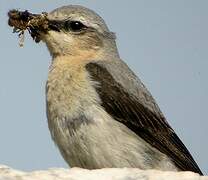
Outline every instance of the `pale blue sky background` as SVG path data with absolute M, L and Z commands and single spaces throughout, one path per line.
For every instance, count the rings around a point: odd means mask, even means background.
M 117 43 L 121 56 L 142 80 L 154 96 L 163 112 L 172 126 L 195 158 L 204 173 L 208 174 L 208 113 L 208 108 L 207 104 L 208 100 L 208 25 L 208 0 L 142 0 L 122 1 L 118 0 L 112 1 L 108 0 L 102 1 L 89 0 L 71 1 L 62 0 L 58 1 L 18 0 L 0 0 L 0 53 L 1 53 L 0 64 L 0 164 L 5 164 L 23 170 L 45 169 L 51 167 L 67 167 L 51 139 L 47 125 L 45 110 L 45 84 L 49 64 L 51 58 L 44 44 L 35 44 L 28 35 L 26 38 L 24 48 L 18 47 L 18 41 L 17 34 L 12 34 L 12 29 L 7 26 L 7 18 L 6 14 L 10 9 L 17 8 L 21 10 L 27 9 L 35 13 L 39 13 L 45 11 L 50 11 L 57 7 L 69 4 L 78 4 L 86 6 L 98 12 L 106 21 L 110 29 L 117 33 Z

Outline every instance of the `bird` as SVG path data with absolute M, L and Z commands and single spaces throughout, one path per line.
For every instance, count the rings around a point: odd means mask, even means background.
M 88 169 L 111 168 L 124 168 L 156 169 L 164 171 L 191 171 L 202 174 L 202 172 L 185 146 L 176 134 L 167 121 L 153 97 L 139 78 L 120 57 L 116 43 L 116 34 L 110 31 L 105 22 L 97 13 L 90 9 L 79 5 L 66 5 L 58 8 L 48 13 L 49 30 L 40 33 L 41 39 L 46 45 L 52 58 L 51 64 L 49 68 L 48 78 L 46 84 L 46 99 L 48 126 L 53 140 L 58 147 L 61 154 L 70 167 L 79 167 Z

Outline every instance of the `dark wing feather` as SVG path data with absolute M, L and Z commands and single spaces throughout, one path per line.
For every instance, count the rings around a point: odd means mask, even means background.
M 102 105 L 109 114 L 116 120 L 126 125 L 130 129 L 154 147 L 158 149 L 163 153 L 170 157 L 179 169 L 186 171 L 192 171 L 197 173 L 202 174 L 199 168 L 189 152 L 162 115 L 159 114 L 152 111 L 146 107 L 132 94 L 128 93 L 130 91 L 124 88 L 121 84 L 116 81 L 103 64 L 94 63 L 90 63 L 85 66 L 93 80 L 99 83 L 99 86 L 96 86 L 96 89 L 102 101 Z

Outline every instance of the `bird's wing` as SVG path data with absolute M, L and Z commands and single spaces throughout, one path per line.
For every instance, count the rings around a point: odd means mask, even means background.
M 202 174 L 199 168 L 189 152 L 170 126 L 165 119 L 155 101 L 150 94 L 146 89 L 141 82 L 125 64 L 121 60 L 117 60 L 114 62 L 92 62 L 86 65 L 86 68 L 90 75 L 92 80 L 100 83 L 96 87 L 97 92 L 102 100 L 102 105 L 109 114 L 116 120 L 122 123 L 141 137 L 147 142 L 154 147 L 158 149 L 163 153 L 170 157 L 179 169 L 189 171 L 193 171 Z

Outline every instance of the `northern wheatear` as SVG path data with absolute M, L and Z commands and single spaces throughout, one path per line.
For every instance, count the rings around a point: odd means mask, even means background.
M 178 171 L 184 170 L 196 172 L 202 174 L 199 168 L 190 154 L 168 123 L 151 95 L 139 79 L 120 58 L 117 50 L 114 33 L 110 32 L 103 19 L 93 11 L 80 6 L 69 5 L 56 9 L 47 15 L 48 20 L 50 23 L 49 30 L 42 32 L 39 38 L 45 42 L 50 52 L 52 59 L 46 88 L 47 112 L 49 128 L 53 139 L 58 146 L 61 153 L 68 164 L 72 167 L 76 166 L 90 169 L 112 167 L 129 167 L 145 169 L 154 169 Z

